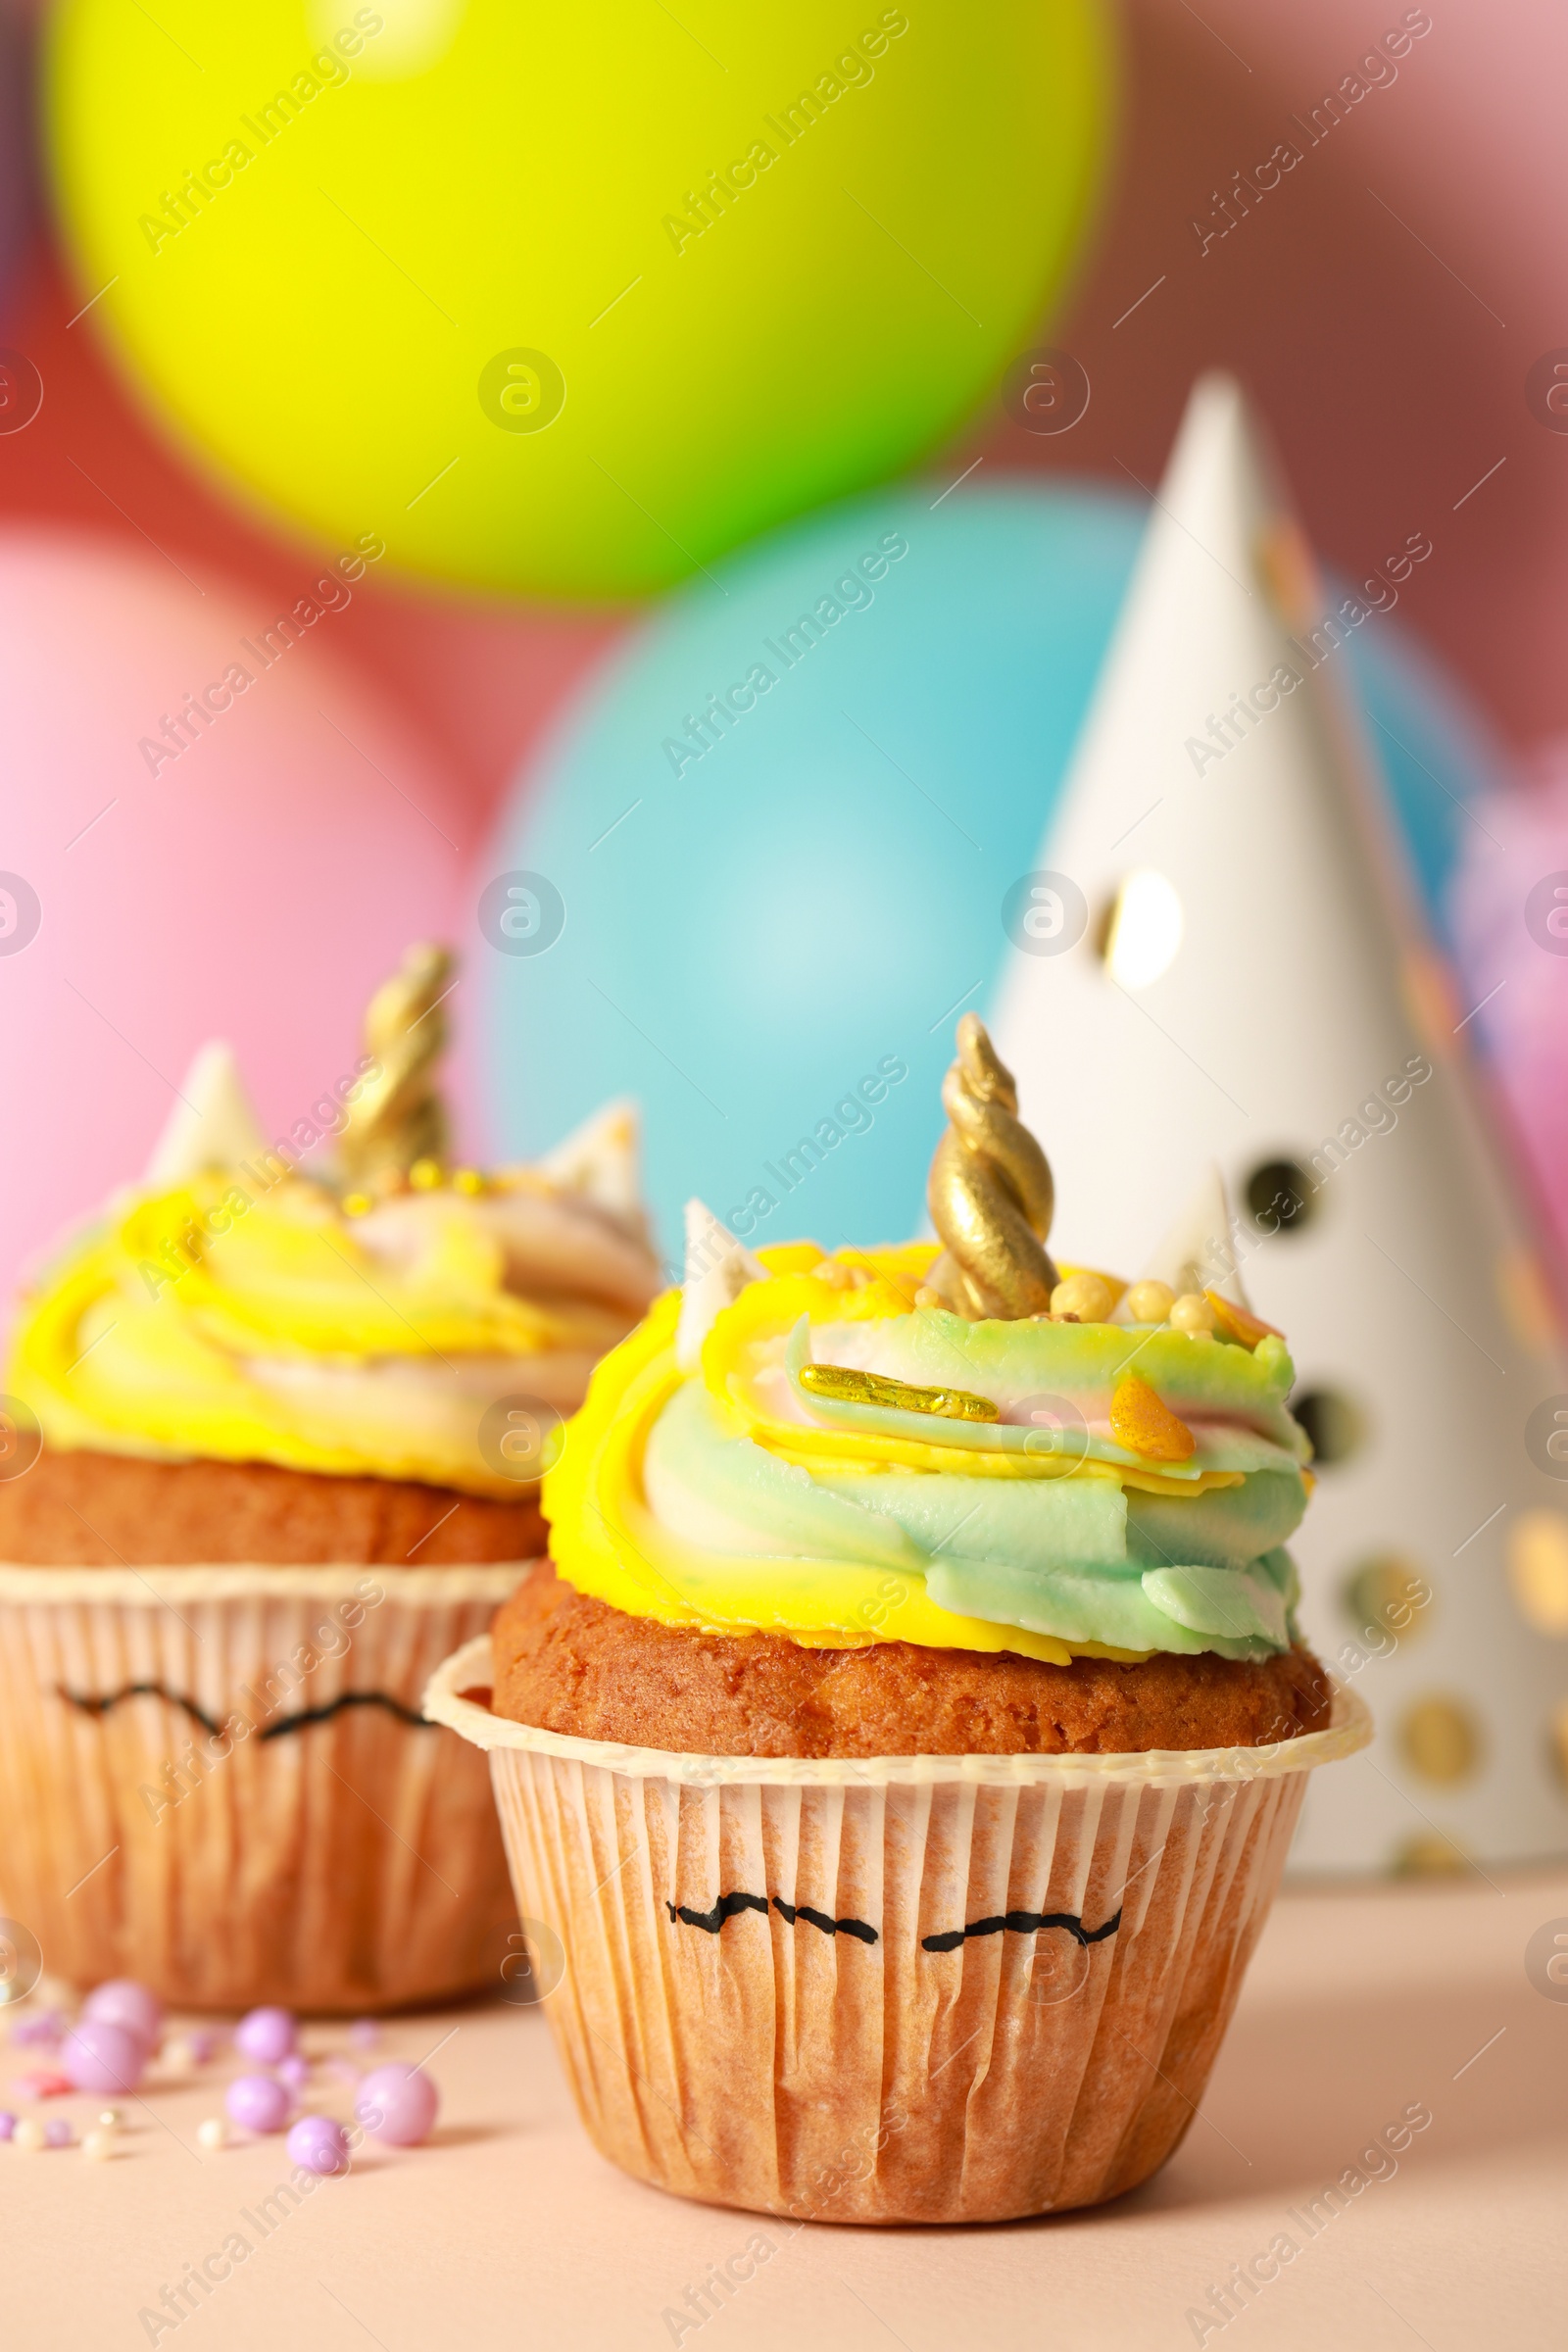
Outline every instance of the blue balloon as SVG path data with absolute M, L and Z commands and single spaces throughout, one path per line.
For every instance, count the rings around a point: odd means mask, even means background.
M 541 1152 L 611 1094 L 634 1094 L 646 1106 L 648 1194 L 666 1251 L 678 1250 L 681 1202 L 696 1193 L 755 1244 L 810 1236 L 825 1247 L 904 1238 L 922 1224 L 924 1171 L 942 1122 L 938 1092 L 960 1010 L 988 1006 L 1008 947 L 1000 910 L 1009 887 L 1032 868 L 1121 605 L 1144 528 L 1144 506 L 1113 493 L 1019 481 L 935 500 L 914 486 L 851 502 L 772 534 L 674 595 L 601 672 L 503 819 L 474 888 L 478 1069 L 496 1141 L 509 1155 Z M 1483 734 L 1397 622 L 1380 615 L 1348 643 L 1350 670 L 1423 892 L 1438 909 L 1472 798 L 1494 765 Z

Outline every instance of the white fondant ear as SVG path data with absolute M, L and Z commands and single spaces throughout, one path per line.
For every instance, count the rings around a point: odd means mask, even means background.
M 686 1247 L 684 1286 L 675 1345 L 677 1367 L 690 1373 L 698 1368 L 704 1342 L 716 1319 L 750 1282 L 765 1278 L 765 1270 L 702 1201 L 689 1200 L 684 1210 Z
M 1210 1289 L 1244 1310 L 1251 1309 L 1241 1276 L 1231 1206 L 1219 1166 L 1211 1164 L 1178 1218 L 1171 1224 L 1139 1279 L 1162 1281 L 1179 1296 Z M 1126 1321 L 1125 1295 L 1114 1319 Z
M 622 1097 L 604 1105 L 537 1162 L 538 1172 L 563 1189 L 575 1192 L 620 1220 L 636 1219 L 641 1215 L 640 1160 L 640 1113 L 636 1102 Z
M 205 1044 L 195 1055 L 146 1169 L 145 1183 L 156 1188 L 171 1188 L 208 1171 L 229 1169 L 269 1149 L 243 1084 L 231 1048 L 222 1041 Z

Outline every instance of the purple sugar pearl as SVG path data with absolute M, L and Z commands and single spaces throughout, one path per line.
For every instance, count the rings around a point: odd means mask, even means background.
M 296 2044 L 296 2025 L 292 2013 L 280 2007 L 263 2006 L 252 2010 L 240 2020 L 234 2034 L 235 2046 L 246 2056 L 263 2064 L 274 2064 L 294 2051 Z
M 61 2147 L 74 2145 L 74 2133 L 72 2124 L 64 2118 L 57 2117 L 48 2121 L 44 2127 L 46 2146 Z
M 65 2030 L 66 2020 L 58 2010 L 46 2010 L 19 2020 L 11 2030 L 10 2039 L 14 2047 L 34 2046 L 53 2046 L 58 2043 Z
M 61 2065 L 75 2090 L 98 2093 L 134 2091 L 142 2079 L 149 2051 L 141 2035 L 122 2025 L 107 2019 L 85 2018 L 66 2034 L 59 2050 Z
M 16 2129 L 17 2117 L 13 2111 L 0 2111 L 0 2142 L 5 2142 L 11 2139 Z
M 198 2066 L 206 2065 L 213 2057 L 217 2044 L 218 2036 L 209 2029 L 198 2029 L 191 2032 L 186 2038 L 193 2062 Z
M 242 2076 L 230 2082 L 225 2093 L 225 2108 L 230 2120 L 244 2129 L 259 2133 L 270 2133 L 283 2130 L 291 2105 L 290 2095 L 282 2083 L 268 2076 Z
M 279 2079 L 296 2094 L 302 2091 L 311 2075 L 311 2063 L 307 2057 L 296 2051 L 285 2056 L 277 2062 L 275 2071 Z
M 440 2100 L 434 2081 L 421 2069 L 402 2061 L 392 2061 L 368 2073 L 360 2083 L 356 2106 L 357 2120 L 373 2135 L 393 2145 L 414 2145 L 425 2139 L 434 2122 Z
M 343 2128 L 331 2118 L 319 2115 L 303 2116 L 291 2129 L 286 2141 L 287 2154 L 296 2165 L 312 2173 L 321 2176 L 345 2172 L 349 2169 L 349 2150 Z
M 137 2034 L 150 2052 L 158 2046 L 164 2023 L 163 2006 L 151 1990 L 133 1980 L 110 1980 L 96 1987 L 83 2003 L 82 2015 L 85 2020 L 109 2022 Z

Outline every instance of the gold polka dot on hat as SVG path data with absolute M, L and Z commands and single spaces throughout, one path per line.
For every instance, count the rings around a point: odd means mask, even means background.
M 1555 1508 L 1544 1507 L 1522 1512 L 1509 1528 L 1507 1544 L 1508 1578 L 1515 1600 L 1527 1622 L 1539 1631 L 1555 1636 L 1568 1635 L 1568 1517 Z
M 1378 1632 L 1404 1640 L 1425 1629 L 1434 1596 L 1431 1585 L 1408 1555 L 1387 1552 L 1367 1556 L 1348 1574 L 1342 1591 L 1343 1605 L 1357 1631 Z
M 1480 1763 L 1483 1743 L 1479 1724 L 1472 1710 L 1460 1699 L 1450 1694 L 1433 1693 L 1416 1701 L 1403 1713 L 1398 1726 L 1399 1748 L 1406 1766 L 1419 1778 L 1436 1786 L 1453 1787 L 1471 1778 Z

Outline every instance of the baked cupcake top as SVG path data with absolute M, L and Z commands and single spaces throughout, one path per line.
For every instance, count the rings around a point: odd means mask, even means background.
M 36 1413 L 46 1446 L 182 1460 L 257 1461 L 316 1472 L 419 1481 L 477 1494 L 515 1497 L 538 1468 L 543 1436 L 581 1400 L 592 1364 L 629 1329 L 659 1289 L 660 1275 L 636 1194 L 636 1114 L 614 1104 L 542 1163 L 481 1172 L 449 1166 L 431 1074 L 441 1045 L 440 997 L 448 965 L 440 950 L 416 951 L 371 1005 L 366 1054 L 311 1122 L 336 1134 L 337 1165 L 302 1165 L 297 1144 L 267 1145 L 240 1092 L 224 1048 L 207 1049 L 186 1083 L 183 1103 L 143 1183 L 124 1191 L 62 1250 L 25 1297 L 8 1387 Z
M 748 1252 L 696 1203 L 688 1213 L 688 1277 L 600 1367 L 542 1491 L 557 1569 L 577 1589 L 629 1613 L 722 1634 L 766 1629 L 809 1645 L 847 1647 L 882 1641 L 1023 1654 L 1059 1664 L 1078 1654 L 1132 1660 L 1167 1652 L 1262 1659 L 1292 1644 L 1298 1583 L 1285 1544 L 1304 1512 L 1310 1446 L 1286 1405 L 1295 1375 L 1283 1338 L 1248 1311 L 1232 1260 L 1209 1275 L 1179 1258 L 1141 1284 L 1053 1262 L 1045 1247 L 1053 1208 L 1050 1173 L 978 1020 L 966 1015 L 944 1096 L 952 1123 L 932 1166 L 931 1206 L 943 1242 L 827 1254 L 810 1243 Z

